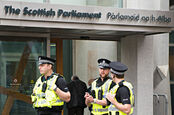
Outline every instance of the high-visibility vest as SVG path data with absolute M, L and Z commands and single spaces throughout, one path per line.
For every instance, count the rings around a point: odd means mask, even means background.
M 131 115 L 133 113 L 134 99 L 134 95 L 133 88 L 132 84 L 126 81 L 123 81 L 123 82 L 122 86 L 119 86 L 119 84 L 116 85 L 110 90 L 111 94 L 116 94 L 117 91 L 119 87 L 125 86 L 129 89 L 130 93 L 130 97 L 131 107 L 131 112 L 128 114 Z M 115 107 L 116 106 L 112 104 L 112 101 L 108 109 L 111 114 L 112 115 L 117 115 L 116 112 L 120 113 L 118 114 L 121 115 L 127 115 L 127 114 L 119 110 Z M 116 98 L 114 99 L 118 102 L 116 99 Z
M 102 99 L 106 98 L 106 93 L 109 92 L 110 84 L 111 86 L 112 80 L 110 79 L 108 79 L 102 86 L 98 87 L 96 87 L 97 82 L 98 78 L 97 80 L 93 81 L 91 89 L 92 90 L 96 91 L 95 92 L 95 98 L 98 99 L 98 94 L 99 90 L 102 90 L 102 97 L 103 95 Z M 92 105 L 92 109 L 91 113 L 95 115 L 99 115 L 108 113 L 108 106 L 103 106 L 95 103 L 91 103 Z
M 40 76 L 40 77 L 37 81 L 35 85 L 33 90 L 33 94 L 31 96 L 33 104 L 34 109 L 36 107 L 47 107 L 51 108 L 53 106 L 62 106 L 64 105 L 64 101 L 61 100 L 54 90 L 55 89 L 53 89 L 57 79 L 58 79 L 59 75 L 55 74 L 53 74 L 51 78 L 46 81 L 42 82 L 41 79 L 44 76 Z M 45 91 L 46 92 L 42 92 L 42 87 L 44 83 L 47 83 L 47 87 Z

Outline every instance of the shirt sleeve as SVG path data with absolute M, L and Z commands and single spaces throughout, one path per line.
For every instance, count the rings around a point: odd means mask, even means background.
M 69 90 L 66 83 L 65 79 L 62 77 L 61 77 L 56 80 L 56 84 L 58 88 L 65 92 L 68 92 Z
M 128 88 L 124 86 L 122 87 L 120 87 L 119 90 L 120 100 L 123 105 L 126 104 L 131 104 L 130 99 L 130 92 Z

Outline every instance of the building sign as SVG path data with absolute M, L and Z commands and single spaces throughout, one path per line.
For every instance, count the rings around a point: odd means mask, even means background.
M 69 17 L 84 18 L 90 18 L 88 19 L 97 18 L 101 18 L 101 12 L 97 13 L 81 12 L 76 11 L 78 10 L 64 11 L 63 9 L 59 9 L 56 11 L 55 12 L 52 8 L 48 10 L 46 8 L 30 9 L 28 7 L 24 7 L 22 10 L 18 8 L 15 8 L 11 6 L 4 6 L 5 14 L 9 14 L 14 15 L 12 14 L 19 15 L 21 13 L 26 16 L 28 15 L 29 16 L 39 16 L 54 17 L 57 13 L 57 17 L 61 17 L 59 16 L 65 17 Z M 24 12 L 21 12 L 22 11 Z
M 80 23 L 106 24 L 121 25 L 127 25 L 144 26 L 148 26 L 169 27 L 174 27 L 174 13 L 170 11 L 155 11 L 145 10 L 125 9 L 108 8 L 100 7 L 91 7 L 77 6 L 57 5 L 32 3 L 20 2 L 12 2 L 2 1 L 1 5 L 0 6 L 0 19 L 17 20 L 36 21 L 45 22 L 43 21 L 54 22 L 66 22 L 73 23 L 71 22 Z
M 152 22 L 167 23 L 171 23 L 171 19 L 172 21 L 171 17 L 166 17 L 168 16 L 162 15 L 154 16 L 153 14 L 149 15 L 142 15 L 141 17 L 141 14 L 137 14 L 129 15 L 125 14 L 127 15 L 123 14 L 119 13 L 119 12 L 115 14 L 115 13 L 108 12 L 107 14 L 107 18 L 112 20 L 116 20 L 125 21 L 123 20 L 130 21 L 134 21 L 138 22 L 139 21 L 148 22 Z

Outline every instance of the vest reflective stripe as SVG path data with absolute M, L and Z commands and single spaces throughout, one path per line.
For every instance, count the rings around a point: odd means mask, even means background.
M 53 88 L 58 77 L 57 75 L 53 75 L 53 77 L 48 80 L 47 80 L 47 87 L 45 92 L 46 93 L 42 92 L 42 87 L 43 83 L 46 83 L 46 82 L 42 82 L 41 80 L 42 76 L 38 79 L 33 90 L 33 92 L 35 95 L 34 97 L 33 95 L 31 96 L 32 100 L 35 100 L 33 104 L 33 107 L 49 107 L 51 108 L 53 106 L 60 106 L 64 105 L 64 103 L 58 96 L 53 89 Z
M 134 99 L 133 87 L 131 83 L 124 81 L 123 84 L 124 86 L 128 87 L 128 88 L 130 92 L 130 96 L 131 108 L 131 112 L 128 114 L 131 115 L 133 113 Z M 109 113 L 113 113 L 110 115 L 117 115 L 115 114 L 118 110 L 119 114 L 120 115 L 127 115 L 127 114 L 119 110 L 114 106 L 116 105 L 110 104 L 109 108 L 107 109 L 111 112 Z M 115 86 L 110 90 L 111 94 L 115 94 L 120 86 L 118 84 Z M 116 98 L 115 99 L 117 102 Z
M 103 91 L 103 98 L 106 98 L 106 93 L 109 92 L 109 88 L 112 82 L 112 80 L 108 79 L 102 86 L 98 87 L 96 87 L 97 81 L 99 79 L 95 80 L 92 84 L 91 90 L 95 90 L 95 96 L 97 100 L 98 98 L 98 92 L 101 88 Z M 108 106 L 103 107 L 103 106 L 98 104 L 92 103 L 92 109 L 91 113 L 96 114 L 103 114 L 108 113 Z
M 107 112 L 108 110 L 108 108 L 104 109 L 93 109 L 94 112 Z
M 111 104 L 108 109 L 110 111 L 119 111 L 112 103 Z
M 37 94 L 37 97 L 42 98 L 43 98 L 47 95 L 44 93 L 40 93 L 42 94 Z

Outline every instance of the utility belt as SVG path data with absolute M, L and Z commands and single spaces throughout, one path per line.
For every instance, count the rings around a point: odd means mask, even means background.
M 52 106 L 52 108 L 46 107 L 36 107 L 35 109 L 38 111 L 47 112 L 45 111 L 52 112 L 57 112 L 61 111 L 62 113 L 63 109 L 64 106 Z
M 109 114 L 107 115 L 122 115 L 124 114 L 117 112 L 119 111 L 109 111 Z M 128 115 L 132 115 L 134 114 L 130 114 Z

